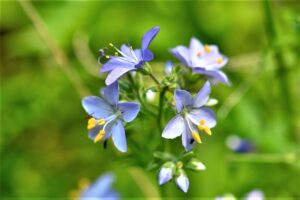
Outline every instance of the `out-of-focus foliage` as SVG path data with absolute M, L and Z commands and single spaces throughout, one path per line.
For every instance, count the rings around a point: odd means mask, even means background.
M 104 83 L 104 77 L 96 78 L 99 67 L 97 63 L 98 49 L 111 42 L 118 46 L 128 42 L 133 46 L 139 46 L 142 33 L 156 25 L 161 26 L 161 31 L 150 48 L 155 53 L 155 60 L 152 65 L 155 73 L 164 71 L 154 62 L 177 61 L 168 53 L 169 49 L 180 44 L 187 45 L 191 37 L 195 36 L 209 44 L 218 44 L 222 52 L 229 57 L 230 63 L 224 68 L 232 82 L 232 87 L 218 85 L 213 91 L 212 96 L 220 101 L 214 108 L 218 117 L 218 126 L 214 129 L 211 138 L 203 138 L 204 143 L 197 146 L 196 152 L 207 168 L 205 172 L 188 174 L 190 178 L 190 188 L 187 197 L 213 197 L 230 192 L 240 197 L 256 187 L 264 192 L 266 197 L 278 197 L 299 198 L 300 143 L 299 88 L 300 84 L 299 59 L 299 38 L 300 26 L 299 1 L 276 1 L 268 3 L 264 1 L 199 1 L 123 1 L 62 1 L 37 1 L 32 4 L 42 18 L 51 35 L 67 56 L 72 69 L 79 73 L 84 84 L 95 94 Z M 104 149 L 101 144 L 94 144 L 87 138 L 86 115 L 80 104 L 81 98 L 56 62 L 47 46 L 18 2 L 8 1 L 1 1 L 1 141 L 1 196 L 22 198 L 35 197 L 68 197 L 68 192 L 77 187 L 78 179 L 86 177 L 94 181 L 101 173 L 112 171 L 116 173 L 116 188 L 122 197 L 140 197 L 151 196 L 150 185 L 168 197 L 184 197 L 182 193 L 171 184 L 165 185 L 163 190 L 157 185 L 157 173 L 147 172 L 142 177 L 134 167 L 146 168 L 157 145 L 152 138 L 163 140 L 157 133 L 156 121 L 145 123 L 147 116 L 143 115 L 127 128 L 127 137 L 134 141 L 128 144 L 129 149 L 137 148 L 141 154 L 125 156 L 117 152 L 109 141 L 108 149 Z M 257 147 L 258 157 L 249 157 L 241 155 L 233 155 L 225 146 L 225 138 L 232 133 L 253 141 Z M 179 139 L 168 144 L 173 152 L 181 152 L 183 149 Z M 202 85 L 194 85 L 192 89 L 195 93 Z M 167 113 L 166 122 L 174 113 Z M 94 77 L 85 69 L 96 72 Z

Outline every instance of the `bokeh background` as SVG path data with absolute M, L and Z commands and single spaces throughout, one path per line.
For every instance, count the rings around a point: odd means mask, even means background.
M 299 44 L 300 20 L 298 1 L 104 1 L 36 1 L 29 3 L 14 1 L 1 1 L 1 142 L 1 184 L 0 191 L 2 197 L 24 199 L 54 197 L 68 198 L 70 191 L 77 188 L 78 181 L 84 177 L 92 181 L 105 172 L 112 171 L 116 176 L 114 187 L 123 198 L 150 198 L 162 193 L 165 197 L 213 198 L 226 193 L 231 193 L 238 197 L 242 197 L 248 192 L 254 189 L 261 189 L 266 197 L 294 199 L 300 198 L 300 169 L 299 152 L 300 140 L 299 93 L 300 89 L 299 56 L 300 49 Z M 145 116 L 139 117 L 127 130 L 128 144 L 132 152 L 136 147 L 139 153 L 119 154 L 109 142 L 107 150 L 103 148 L 103 143 L 95 144 L 87 138 L 86 122 L 86 114 L 81 106 L 81 96 L 89 92 L 95 94 L 104 83 L 105 75 L 98 74 L 99 66 L 97 62 L 98 50 L 111 42 L 118 46 L 128 42 L 134 47 L 139 47 L 143 33 L 147 30 L 156 25 L 161 27 L 161 31 L 150 46 L 155 55 L 154 70 L 160 80 L 162 77 L 163 63 L 168 60 L 177 61 L 168 53 L 169 49 L 180 44 L 187 45 L 193 35 L 205 43 L 219 45 L 222 52 L 230 58 L 230 62 L 224 69 L 232 82 L 231 88 L 221 84 L 213 88 L 212 96 L 220 101 L 214 108 L 218 117 L 218 124 L 210 138 L 205 137 L 203 145 L 197 145 L 196 151 L 199 158 L 206 164 L 207 170 L 199 173 L 188 173 L 190 180 L 190 190 L 185 196 L 173 183 L 167 184 L 163 189 L 158 186 L 156 172 L 145 171 L 157 144 L 162 142 L 153 118 Z M 226 138 L 233 134 L 247 139 L 256 145 L 256 152 L 252 154 L 234 154 L 225 145 Z M 170 144 L 173 151 L 183 151 L 179 139 Z M 154 143 L 151 138 L 157 138 Z

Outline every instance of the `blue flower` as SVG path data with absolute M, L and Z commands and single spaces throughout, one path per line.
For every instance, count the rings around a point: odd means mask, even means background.
M 253 152 L 257 149 L 256 148 L 255 144 L 248 140 L 240 138 L 239 136 L 235 135 L 231 135 L 227 137 L 226 142 L 227 147 L 233 151 L 237 153 L 246 153 Z
M 91 96 L 85 97 L 82 101 L 82 105 L 85 110 L 91 117 L 88 121 L 89 138 L 96 142 L 101 141 L 99 140 L 106 141 L 111 135 L 115 146 L 118 150 L 122 152 L 126 152 L 127 150 L 126 140 L 124 127 L 122 121 L 129 122 L 135 119 L 140 109 L 139 104 L 132 102 L 119 102 L 119 87 L 117 82 L 116 82 L 101 90 L 101 97 L 95 96 Z
M 223 73 L 220 69 L 228 62 L 228 58 L 220 53 L 216 45 L 203 45 L 200 41 L 193 37 L 190 42 L 190 46 L 186 47 L 181 45 L 171 49 L 171 53 L 182 62 L 185 66 L 189 67 L 196 73 L 203 74 L 213 79 L 224 83 L 229 84 L 229 81 L 225 73 Z
M 123 44 L 120 49 L 116 48 L 113 44 L 109 44 L 117 51 L 115 56 L 110 56 L 105 54 L 104 49 L 100 50 L 101 57 L 104 56 L 110 60 L 103 65 L 101 72 L 109 72 L 105 82 L 108 86 L 117 80 L 122 76 L 130 71 L 134 71 L 144 66 L 145 62 L 151 61 L 154 57 L 152 52 L 148 48 L 150 44 L 161 28 L 157 27 L 154 27 L 146 32 L 143 37 L 142 41 L 142 45 L 141 49 L 137 49 L 133 50 L 132 48 L 128 46 Z M 118 54 L 119 52 L 120 56 Z
M 115 179 L 113 175 L 114 174 L 108 173 L 98 178 L 98 180 L 93 184 L 84 189 L 80 194 L 80 200 L 92 200 L 90 199 L 97 200 L 105 199 L 110 200 L 115 200 L 119 199 L 119 196 L 117 192 L 111 189 L 112 183 L 113 183 Z
M 184 90 L 178 89 L 174 91 L 174 96 L 176 107 L 178 114 L 172 119 L 170 121 L 163 130 L 162 137 L 169 139 L 172 139 L 181 135 L 182 135 L 182 143 L 187 151 L 191 150 L 194 144 L 194 141 L 201 143 L 201 140 L 198 131 L 202 131 L 211 136 L 211 128 L 216 125 L 216 118 L 214 113 L 211 109 L 203 107 L 208 100 L 210 92 L 210 84 L 207 80 L 202 89 L 198 92 L 194 98 L 192 97 L 190 93 Z

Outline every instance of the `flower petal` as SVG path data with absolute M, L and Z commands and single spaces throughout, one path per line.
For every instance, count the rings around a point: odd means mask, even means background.
M 155 27 L 154 27 L 145 33 L 142 39 L 142 47 L 143 57 L 145 57 L 145 50 L 149 48 L 148 47 L 154 38 L 158 33 L 160 30 L 161 29 L 157 26 Z
M 138 103 L 130 102 L 123 102 L 125 103 L 119 103 L 117 106 L 118 108 L 121 112 L 122 116 L 124 120 L 124 121 L 129 122 L 130 122 L 136 118 L 137 114 L 138 114 L 140 109 L 140 105 Z
M 89 129 L 88 137 L 92 140 L 94 141 L 99 132 L 102 128 L 102 126 L 95 126 L 95 127 L 90 130 Z
M 116 68 L 110 72 L 107 77 L 105 81 L 106 85 L 109 85 L 113 83 L 126 73 L 135 69 L 136 68 Z
M 88 96 L 82 99 L 82 105 L 86 112 L 90 115 L 98 119 L 103 118 L 105 118 L 113 114 L 114 113 L 113 109 L 109 103 L 103 99 L 99 97 L 95 96 Z
M 153 60 L 154 56 L 152 52 L 148 49 L 147 49 L 143 51 L 143 60 L 147 62 Z
M 206 81 L 206 82 L 199 92 L 197 94 L 193 99 L 193 107 L 194 107 L 198 108 L 202 106 L 208 101 L 209 95 L 211 91 L 211 89 L 209 81 Z
M 194 140 L 191 135 L 191 131 L 189 129 L 187 125 L 186 125 L 184 130 L 182 134 L 182 143 L 186 151 L 190 151 L 193 147 L 195 143 Z
M 200 120 L 205 120 L 205 124 L 210 128 L 214 127 L 216 124 L 216 117 L 214 113 L 211 109 L 207 108 L 197 108 L 199 109 L 194 109 L 189 112 L 188 115 L 188 116 L 195 125 L 198 125 L 200 122 Z
M 159 185 L 163 185 L 164 184 L 172 179 L 172 168 L 167 168 L 163 167 L 163 169 L 162 167 L 159 173 L 158 179 L 159 183 Z
M 169 51 L 185 65 L 187 66 L 191 66 L 189 53 L 189 49 L 184 46 L 178 46 L 174 48 Z
M 206 70 L 202 68 L 194 68 L 193 71 L 197 73 L 204 74 L 216 79 L 221 82 L 226 83 L 224 84 L 230 85 L 230 82 L 227 77 L 226 74 L 219 70 Z
M 203 51 L 204 46 L 203 45 L 197 38 L 193 37 L 192 39 L 191 37 L 189 49 L 190 50 L 190 54 L 193 56 L 195 56 L 195 58 L 199 56 L 197 56 L 198 53 Z
M 176 89 L 174 93 L 174 98 L 176 106 L 177 112 L 181 112 L 181 110 L 182 110 L 184 106 L 191 106 L 193 102 L 193 99 L 190 93 L 184 90 L 178 89 Z
M 186 193 L 188 191 L 189 185 L 189 181 L 187 177 L 183 174 L 182 174 L 176 178 L 175 181 L 177 185 L 182 191 Z
M 134 67 L 134 63 L 131 62 L 126 60 L 127 59 L 115 59 L 119 57 L 115 57 L 113 58 L 112 58 L 107 62 L 104 64 L 100 70 L 100 72 L 108 72 L 114 70 L 116 68 L 132 68 Z
M 122 152 L 126 152 L 127 150 L 126 138 L 125 133 L 124 127 L 121 120 L 116 120 L 112 128 L 112 139 L 117 149 Z
M 109 192 L 113 182 L 114 182 L 114 176 L 110 173 L 108 173 L 104 175 L 100 177 L 99 177 L 97 181 L 86 189 L 82 194 L 80 197 L 81 197 L 81 199 L 89 198 L 93 198 L 100 197 L 98 198 L 104 197 L 105 194 Z
M 115 82 L 106 87 L 102 90 L 104 97 L 107 101 L 113 105 L 116 105 L 118 103 L 119 99 L 119 87 L 118 82 Z
M 177 137 L 181 135 L 183 132 L 185 128 L 185 126 L 184 121 L 181 115 L 177 115 L 172 119 L 171 119 L 164 129 L 162 135 L 163 138 L 172 139 Z

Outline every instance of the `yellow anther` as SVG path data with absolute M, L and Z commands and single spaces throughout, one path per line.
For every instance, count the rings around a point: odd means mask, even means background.
M 196 142 L 201 143 L 202 143 L 201 139 L 198 133 L 194 131 L 192 133 L 192 137 Z
M 133 48 L 134 47 L 130 46 L 130 49 L 133 50 Z
M 94 142 L 96 143 L 101 140 L 104 136 L 105 135 L 105 131 L 104 130 L 100 130 L 97 136 L 95 137 Z
M 97 122 L 96 123 L 96 119 L 94 118 L 90 118 L 88 121 L 87 129 L 89 129 L 89 130 L 95 127 Z
M 203 130 L 203 131 L 209 135 L 213 134 L 211 133 L 211 129 L 207 126 L 205 126 Z
M 84 189 L 88 187 L 90 185 L 90 181 L 86 178 L 83 178 L 79 180 L 78 185 L 80 189 Z
M 198 53 L 197 53 L 198 58 L 199 57 L 203 54 L 199 51 Z
M 118 56 L 119 55 L 118 52 L 115 52 L 115 56 Z
M 222 58 L 218 58 L 217 61 L 218 64 L 220 64 L 224 61 L 223 60 Z
M 111 57 L 107 55 L 107 56 L 104 57 L 108 59 Z
M 111 43 L 109 43 L 109 46 L 113 47 L 114 45 Z
M 206 123 L 204 119 L 201 119 L 200 121 L 200 125 L 202 125 L 202 126 Z
M 208 45 L 205 45 L 204 48 L 205 52 L 208 53 L 212 50 L 211 49 Z
M 104 125 L 105 123 L 105 119 L 102 119 L 102 118 L 98 121 L 98 125 Z

